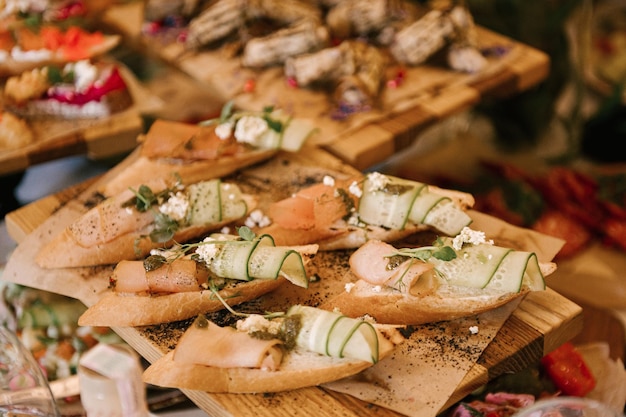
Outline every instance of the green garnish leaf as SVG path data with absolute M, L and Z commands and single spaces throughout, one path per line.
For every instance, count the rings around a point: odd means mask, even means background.
M 143 263 L 144 269 L 147 273 L 148 272 L 155 270 L 159 268 L 168 262 L 166 258 L 164 256 L 160 255 L 150 255 L 145 259 Z
M 238 233 L 241 238 L 246 241 L 251 241 L 255 239 L 256 235 L 249 227 L 245 226 L 242 226 L 238 228 Z
M 173 220 L 168 216 L 160 212 L 155 215 L 155 226 L 154 230 L 150 233 L 150 237 L 153 242 L 162 243 L 166 242 L 172 239 L 179 226 L 177 222 Z
M 437 259 L 444 261 L 450 261 L 456 258 L 457 256 L 456 252 L 455 251 L 452 247 L 448 246 L 444 246 L 437 250 L 432 252 L 431 256 Z
M 269 128 L 279 133 L 283 130 L 283 123 L 277 120 L 273 119 L 267 115 L 264 115 L 263 119 L 267 122 Z
M 230 99 L 223 107 L 221 111 L 220 117 L 219 119 L 220 123 L 224 123 L 225 122 L 231 117 L 233 108 L 235 103 L 231 100 Z

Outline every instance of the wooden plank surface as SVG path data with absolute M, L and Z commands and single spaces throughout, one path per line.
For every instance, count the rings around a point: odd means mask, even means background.
M 517 371 L 535 363 L 546 353 L 565 341 L 573 338 L 582 328 L 582 311 L 580 307 L 552 290 L 529 294 L 510 314 L 500 329 L 462 379 L 442 408 L 447 408 L 487 381 L 505 372 Z M 291 392 L 267 395 L 210 394 L 194 391 L 185 392 L 198 406 L 213 416 L 286 416 L 304 410 L 316 410 L 319 416 L 345 415 L 350 416 L 397 416 L 399 413 L 335 391 L 327 388 L 313 387 Z M 33 203 L 9 214 L 6 218 L 7 228 L 13 237 L 20 242 L 27 240 L 33 231 L 70 200 L 92 183 L 88 182 Z M 162 346 L 148 337 L 141 330 L 129 328 L 113 329 L 149 361 L 153 362 L 163 354 Z M 331 160 L 320 150 L 301 154 L 298 158 L 328 164 Z M 52 275 L 43 278 L 55 279 Z

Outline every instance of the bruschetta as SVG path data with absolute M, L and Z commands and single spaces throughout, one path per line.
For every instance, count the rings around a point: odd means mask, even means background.
M 267 160 L 280 151 L 294 152 L 300 150 L 307 140 L 317 129 L 307 120 L 293 117 L 281 110 L 268 107 L 260 111 L 233 111 L 233 104 L 229 101 L 223 108 L 219 117 L 195 124 L 158 119 L 151 126 L 146 134 L 139 137 L 139 146 L 132 162 L 121 172 L 101 187 L 100 193 L 107 196 L 114 195 L 128 188 L 146 184 L 156 178 L 170 178 L 175 174 L 186 182 L 194 182 L 216 178 L 221 178 L 245 167 Z
M 79 319 L 80 325 L 95 326 L 139 326 L 166 323 L 192 318 L 199 314 L 216 311 L 254 299 L 275 289 L 287 281 L 295 285 L 306 288 L 313 273 L 309 268 L 309 262 L 318 250 L 316 245 L 301 247 L 277 247 L 270 236 L 256 236 L 244 232 L 250 230 L 243 226 L 237 234 L 213 234 L 196 244 L 178 245 L 165 251 L 155 251 L 143 261 L 122 261 L 116 266 L 110 279 L 110 291 L 95 304 L 89 307 Z
M 357 248 L 370 239 L 395 241 L 420 231 L 430 229 L 447 236 L 454 236 L 472 221 L 466 210 L 475 203 L 472 194 L 445 189 L 376 172 L 371 172 L 362 177 L 340 181 L 326 175 L 322 183 L 312 185 L 289 197 L 271 204 L 266 214 L 272 223 L 257 232 L 271 234 L 279 244 L 292 245 L 314 243 L 320 244 L 320 250 L 349 249 Z
M 185 242 L 245 218 L 257 203 L 255 197 L 241 192 L 237 185 L 216 179 L 185 185 L 177 182 L 172 186 L 163 181 L 158 187 L 141 186 L 137 189 L 129 189 L 113 197 L 105 199 L 82 215 L 42 247 L 35 260 L 42 268 L 59 268 L 118 264 L 121 260 L 143 259 L 152 249 L 172 246 L 176 242 Z
M 294 305 L 284 314 L 271 319 L 258 315 L 251 315 L 237 322 L 236 327 L 220 326 L 202 316 L 198 317 L 180 338 L 175 348 L 146 369 L 143 376 L 145 382 L 158 386 L 198 390 L 217 393 L 263 393 L 284 391 L 318 385 L 356 374 L 370 367 L 393 352 L 395 346 L 405 340 L 395 327 L 377 325 L 362 319 L 352 319 L 336 313 L 301 305 Z
M 498 246 L 486 239 L 484 233 L 466 227 L 455 238 L 439 238 L 430 246 L 406 247 L 397 248 L 388 243 L 371 239 L 352 254 L 349 261 L 352 280 L 346 285 L 345 290 L 319 307 L 339 311 L 351 317 L 358 317 L 365 314 L 372 316 L 378 323 L 412 325 L 449 320 L 474 315 L 497 308 L 531 291 L 541 291 L 546 289 L 545 277 L 557 270 L 554 262 L 539 262 L 535 253 Z
M 51 24 L 44 24 L 34 27 L 21 24 L 15 26 L 11 25 L 0 28 L 0 76 L 4 77 L 21 74 L 25 71 L 47 65 L 59 65 L 100 56 L 116 47 L 122 38 L 118 35 L 107 35 L 101 32 L 91 32 L 77 26 L 71 26 L 64 28 Z
M 134 103 L 126 82 L 122 76 L 118 65 L 110 62 L 101 62 L 86 60 L 82 60 L 59 66 L 46 66 L 33 69 L 7 79 L 3 92 L 3 99 L 5 106 L 15 113 L 23 117 L 30 118 L 53 117 L 59 119 L 105 118 L 113 114 L 127 109 Z

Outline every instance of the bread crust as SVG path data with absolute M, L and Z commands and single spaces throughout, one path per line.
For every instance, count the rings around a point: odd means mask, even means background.
M 437 291 L 423 295 L 413 295 L 392 290 L 379 288 L 360 279 L 350 291 L 344 291 L 319 307 L 328 310 L 337 310 L 350 317 L 360 317 L 366 315 L 373 317 L 377 323 L 404 325 L 415 325 L 450 320 L 475 315 L 495 309 L 527 294 L 527 290 L 515 293 L 480 294 L 476 293 L 450 292 L 443 293 Z
M 291 352 L 284 358 L 280 369 L 276 371 L 268 371 L 259 369 L 239 368 L 221 368 L 198 365 L 177 363 L 173 359 L 173 350 L 151 365 L 143 374 L 144 382 L 163 387 L 175 387 L 181 389 L 192 389 L 215 393 L 257 393 L 278 392 L 319 385 L 353 375 L 370 367 L 372 363 L 355 360 L 331 358 L 310 352 Z
M 152 249 L 170 247 L 176 243 L 185 242 L 214 230 L 218 230 L 234 221 L 234 219 L 209 225 L 191 226 L 181 229 L 175 233 L 170 241 L 161 243 L 153 242 L 147 237 L 140 239 L 142 235 L 146 235 L 150 230 L 140 230 L 122 235 L 108 242 L 87 247 L 81 245 L 76 241 L 69 228 L 65 228 L 61 233 L 56 236 L 38 252 L 35 261 L 41 268 L 61 268 L 115 264 L 122 260 L 130 260 L 143 259 Z M 249 211 L 257 204 L 256 197 L 244 195 Z
M 224 304 L 215 295 L 210 289 L 196 292 L 187 292 L 159 295 L 148 295 L 120 294 L 115 292 L 107 293 L 95 304 L 91 306 L 79 317 L 78 324 L 82 326 L 107 326 L 112 327 L 141 326 L 165 323 L 188 319 L 203 313 L 218 311 L 224 308 Z M 273 291 L 287 281 L 280 277 L 274 280 L 260 279 L 239 282 L 218 292 L 221 298 L 231 306 L 255 299 L 266 293 Z

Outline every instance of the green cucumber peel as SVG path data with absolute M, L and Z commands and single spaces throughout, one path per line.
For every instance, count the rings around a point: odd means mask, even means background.
M 376 330 L 372 324 L 363 320 L 348 317 L 339 313 L 296 304 L 288 310 L 287 315 L 298 314 L 302 316 L 302 326 L 295 343 L 300 347 L 323 355 L 340 358 L 351 358 L 376 363 L 379 356 L 378 336 Z

